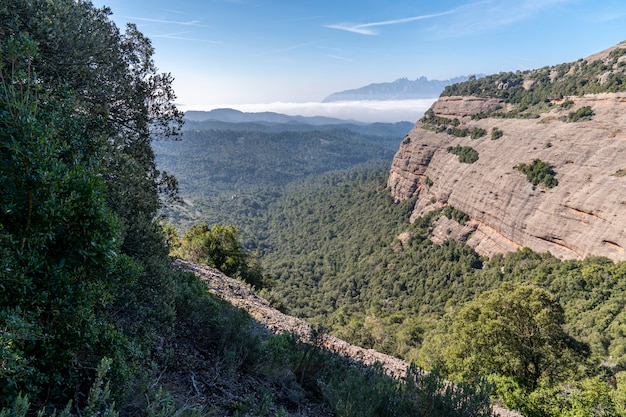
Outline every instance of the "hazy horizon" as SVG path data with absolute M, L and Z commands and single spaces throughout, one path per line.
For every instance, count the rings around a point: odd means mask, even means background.
M 199 106 L 190 106 L 178 105 L 179 109 L 183 111 L 207 111 L 228 108 L 250 113 L 272 112 L 284 114 L 291 116 L 304 116 L 308 117 L 319 116 L 370 123 L 379 122 L 397 122 L 404 121 L 415 123 L 438 98 L 430 98 L 429 99 L 395 100 L 344 101 L 327 103 L 317 102 L 305 102 L 295 103 L 281 102 L 246 104 L 218 104 Z
M 484 74 L 533 69 L 575 61 L 610 47 L 626 39 L 626 3 L 621 0 L 528 0 L 513 2 L 506 0 L 444 0 L 437 2 L 421 2 L 360 0 L 300 2 L 277 0 L 208 0 L 203 2 L 158 0 L 95 0 L 94 5 L 111 7 L 113 20 L 122 30 L 127 23 L 133 23 L 151 40 L 155 50 L 154 60 L 160 71 L 173 74 L 178 103 L 188 110 L 221 106 L 260 109 L 262 104 L 268 106 L 260 111 L 270 111 L 281 103 L 294 103 L 288 108 L 305 111 L 315 108 L 324 116 L 331 110 L 352 116 L 347 107 L 311 106 L 333 93 L 402 78 L 413 80 L 422 76 L 432 79 L 443 80 L 462 75 Z M 380 117 L 413 118 L 414 111 L 381 109 Z M 354 118 L 370 120 L 377 106 L 352 106 L 363 111 Z

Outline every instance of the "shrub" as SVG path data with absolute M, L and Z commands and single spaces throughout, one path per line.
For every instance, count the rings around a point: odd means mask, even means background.
M 170 235 L 168 239 L 171 243 L 178 242 L 178 245 L 172 245 L 172 255 L 195 262 L 205 264 L 220 270 L 227 275 L 235 278 L 239 278 L 256 288 L 260 289 L 269 285 L 270 278 L 265 276 L 256 255 L 248 253 L 240 242 L 240 230 L 233 226 L 228 226 L 217 224 L 209 227 L 206 223 L 192 225 L 179 240 L 172 228 L 168 228 Z
M 477 139 L 486 135 L 486 130 L 478 127 L 476 127 L 471 131 L 470 135 L 471 139 Z
M 493 127 L 491 135 L 491 139 L 494 140 L 496 140 L 502 137 L 503 135 L 503 131 L 496 127 Z
M 590 120 L 595 113 L 593 111 L 590 106 L 584 106 L 573 112 L 569 113 L 568 118 L 567 116 L 567 121 L 571 122 L 586 121 Z
M 456 416 L 493 416 L 488 395 L 489 389 L 485 384 L 478 384 L 477 389 L 465 384 L 451 385 L 435 372 L 427 373 L 413 366 L 409 368 L 403 381 L 399 381 L 386 374 L 380 365 L 365 370 L 349 369 L 346 374 L 335 373 L 330 382 L 324 385 L 323 393 L 338 416 L 353 417 L 377 416 L 376 417 L 405 415 L 409 416 L 431 416 L 435 415 Z
M 552 188 L 558 185 L 558 180 L 554 177 L 555 173 L 551 166 L 544 162 L 536 158 L 531 164 L 518 164 L 513 168 L 525 174 L 529 182 L 536 186 L 540 184 L 547 188 Z
M 446 206 L 443 210 L 443 215 L 449 219 L 455 220 L 456 221 L 460 224 L 462 225 L 466 223 L 470 218 L 471 217 L 467 214 L 451 206 Z
M 461 163 L 466 163 L 470 164 L 475 162 L 479 159 L 479 155 L 477 151 L 471 147 L 458 145 L 454 147 L 448 147 L 447 152 L 458 156 Z
M 468 136 L 469 132 L 469 129 L 465 128 L 451 127 L 446 130 L 446 133 L 453 136 L 458 137 L 464 137 Z

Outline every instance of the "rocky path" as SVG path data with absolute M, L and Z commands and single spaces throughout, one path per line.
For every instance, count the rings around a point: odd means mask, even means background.
M 195 274 L 206 284 L 210 292 L 214 293 L 235 306 L 246 310 L 260 325 L 259 330 L 263 332 L 279 333 L 290 332 L 299 336 L 303 342 L 313 342 L 313 331 L 311 326 L 303 320 L 285 314 L 275 309 L 264 299 L 258 296 L 244 283 L 229 277 L 214 268 L 179 259 L 175 261 L 178 266 Z M 317 342 L 330 350 L 368 365 L 379 363 L 391 374 L 400 377 L 405 374 L 409 364 L 403 360 L 372 350 L 352 345 L 331 335 L 324 334 L 317 337 Z M 502 417 L 522 417 L 520 414 L 495 406 L 494 411 Z

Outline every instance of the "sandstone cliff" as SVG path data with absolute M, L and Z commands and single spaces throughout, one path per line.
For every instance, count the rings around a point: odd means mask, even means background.
M 476 139 L 461 137 L 434 128 L 427 118 L 418 121 L 404 140 L 393 161 L 388 184 L 395 199 L 402 200 L 417 196 L 412 220 L 433 210 L 449 205 L 468 214 L 471 218 L 461 229 L 456 222 L 445 219 L 437 220 L 433 239 L 438 242 L 449 237 L 464 238 L 482 254 L 490 255 L 514 250 L 526 246 L 538 252 L 548 251 L 562 259 L 579 259 L 592 255 L 605 256 L 616 261 L 626 260 L 626 91 L 558 97 L 535 106 L 537 118 L 502 117 L 516 106 L 502 98 L 467 96 L 441 96 L 429 111 L 431 120 L 459 120 L 453 125 L 459 129 L 482 129 L 487 133 Z M 528 164 L 537 158 L 553 168 L 558 185 L 552 188 L 531 185 L 524 174 L 513 168 L 519 164 Z M 448 148 L 460 145 L 478 151 L 479 159 L 472 163 L 462 163 L 456 155 L 448 152 Z M 590 120 L 571 121 L 569 115 L 588 105 L 594 113 Z M 606 59 L 612 49 L 586 60 Z M 491 135 L 494 128 L 502 132 L 502 136 L 494 140 Z M 532 80 L 528 76 L 523 85 L 524 90 L 532 87 Z M 622 57 L 613 61 L 623 71 L 624 61 Z M 606 79 L 607 67 L 603 65 L 603 75 Z

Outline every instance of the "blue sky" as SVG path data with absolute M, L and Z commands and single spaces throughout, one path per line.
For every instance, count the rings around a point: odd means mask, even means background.
M 179 103 L 183 109 L 208 109 L 218 107 L 232 107 L 247 111 L 271 110 L 294 114 L 319 114 L 345 116 L 346 107 L 314 105 L 331 93 L 379 82 L 390 82 L 403 77 L 413 80 L 421 76 L 431 79 L 445 79 L 461 75 L 532 69 L 576 60 L 626 40 L 626 0 L 480 0 L 476 1 L 430 0 L 333 0 L 94 0 L 96 6 L 109 6 L 113 12 L 112 18 L 121 28 L 128 22 L 135 22 L 141 31 L 152 39 L 156 51 L 155 60 L 160 71 L 173 73 Z M 411 120 L 416 112 L 428 108 L 430 102 L 397 103 L 399 109 L 414 108 L 413 112 L 385 115 L 392 105 L 356 110 L 352 117 L 359 119 L 381 118 Z

